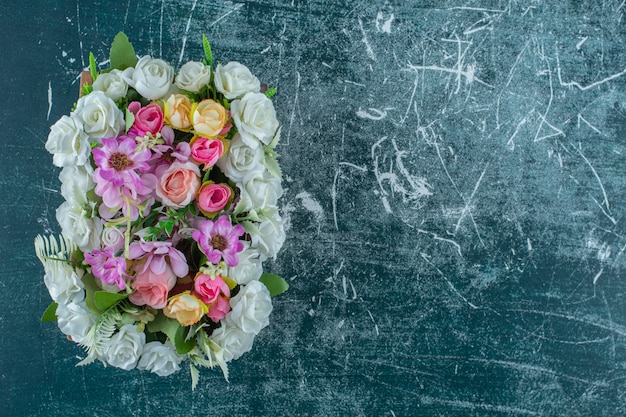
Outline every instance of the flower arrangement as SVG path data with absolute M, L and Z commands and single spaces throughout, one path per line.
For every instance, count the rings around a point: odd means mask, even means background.
M 204 61 L 185 63 L 177 72 L 164 60 L 137 56 L 126 35 L 119 32 L 111 46 L 109 68 L 98 73 L 94 55 L 90 54 L 89 74 L 94 83 L 82 85 L 81 96 L 70 114 L 62 116 L 51 128 L 45 147 L 53 156 L 53 163 L 60 168 L 61 193 L 66 201 L 55 211 L 63 235 L 36 238 L 34 248 L 45 269 L 44 281 L 53 302 L 44 313 L 42 321 L 57 321 L 60 329 L 71 340 L 86 348 L 87 355 L 78 365 L 99 361 L 126 370 L 137 368 L 166 376 L 178 371 L 182 362 L 189 361 L 194 388 L 198 380 L 197 366 L 212 367 L 218 365 L 228 379 L 227 363 L 250 350 L 255 337 L 269 322 L 273 297 L 289 288 L 282 277 L 263 272 L 262 262 L 276 255 L 286 238 L 277 203 L 282 194 L 280 170 L 275 149 L 281 134 L 271 98 L 277 89 L 266 89 L 245 65 L 235 62 L 214 65 L 210 44 L 203 35 Z

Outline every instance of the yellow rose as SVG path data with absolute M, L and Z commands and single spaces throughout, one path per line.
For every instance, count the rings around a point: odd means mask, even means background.
M 192 107 L 192 121 L 195 131 L 201 136 L 209 138 L 214 138 L 221 134 L 226 127 L 229 116 L 228 111 L 220 104 L 210 99 L 206 99 L 197 104 Z
M 199 299 L 190 293 L 190 291 L 186 291 L 170 298 L 167 305 L 163 310 L 164 316 L 175 319 L 181 324 L 185 326 L 188 326 L 198 322 L 208 311 L 208 307 Z
M 190 128 L 192 123 L 190 119 L 192 104 L 187 96 L 180 94 L 171 94 L 164 103 L 164 117 L 167 124 L 174 128 L 184 130 Z

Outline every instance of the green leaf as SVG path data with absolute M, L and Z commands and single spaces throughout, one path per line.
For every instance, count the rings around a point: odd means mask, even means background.
M 123 32 L 119 32 L 114 39 L 110 51 L 110 65 L 112 69 L 116 69 L 123 70 L 130 67 L 134 67 L 137 62 L 136 54 L 132 45 L 129 41 L 127 36 Z
M 52 302 L 46 309 L 43 314 L 41 318 L 41 322 L 53 322 L 57 320 L 56 313 L 56 312 L 58 305 L 56 302 Z
M 260 276 L 260 281 L 266 286 L 270 293 L 271 297 L 274 297 L 283 293 L 289 289 L 289 285 L 285 279 L 277 275 L 272 274 L 268 273 L 263 273 L 261 277 Z
M 192 391 L 194 391 L 198 383 L 199 379 L 199 372 L 197 368 L 191 363 L 190 364 L 190 373 L 192 381 Z
M 186 327 L 181 325 L 177 330 L 175 336 L 174 341 L 174 345 L 178 353 L 182 355 L 187 353 L 190 351 L 196 346 L 196 342 L 195 337 L 187 341 L 187 334 L 189 329 Z
M 102 311 L 105 311 L 116 304 L 120 301 L 128 297 L 129 294 L 123 294 L 111 293 L 104 291 L 97 291 L 94 295 L 94 303 L 97 308 Z
M 126 128 L 126 132 L 128 132 L 134 123 L 135 118 L 133 113 L 127 108 L 126 107 L 125 114 Z
M 275 156 L 276 154 L 272 152 L 272 154 L 266 153 L 264 160 L 262 162 L 271 174 L 275 177 L 280 179 L 282 176 L 281 170 Z
M 276 87 L 272 87 L 265 91 L 265 93 L 266 97 L 270 99 L 277 93 L 277 89 Z
M 281 134 L 281 127 L 279 127 L 276 132 L 273 139 L 267 147 L 271 150 L 274 150 L 275 148 L 278 144 L 280 140 Z
M 97 70 L 95 58 L 93 52 L 90 52 L 89 57 L 89 70 L 93 81 L 95 81 L 97 77 Z
M 91 274 L 86 274 L 82 277 L 82 281 L 85 287 L 86 293 L 85 300 L 88 307 L 91 311 L 97 314 L 102 313 L 102 311 L 96 307 L 94 300 L 94 296 L 96 292 L 100 290 L 95 281 L 95 277 Z
M 205 57 L 209 67 L 212 67 L 213 61 L 213 59 L 211 47 L 206 35 L 202 34 L 202 40 Z
M 175 220 L 169 220 L 165 222 L 164 223 L 164 229 L 167 235 L 170 236 L 172 235 L 173 227 L 174 229 Z

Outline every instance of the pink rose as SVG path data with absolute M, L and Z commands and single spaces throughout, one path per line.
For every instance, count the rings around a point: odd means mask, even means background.
M 216 323 L 223 319 L 226 315 L 231 309 L 230 305 L 229 298 L 223 296 L 219 296 L 215 302 L 210 306 L 208 311 L 206 315 L 212 320 Z
M 195 277 L 194 285 L 195 295 L 199 298 L 206 304 L 210 304 L 215 302 L 221 294 L 230 297 L 230 290 L 228 286 L 224 281 L 221 276 L 212 276 L 200 273 Z
M 218 139 L 211 139 L 199 137 L 191 142 L 191 158 L 200 164 L 204 164 L 204 168 L 205 170 L 213 166 L 224 153 L 224 145 L 222 141 Z
M 200 172 L 198 166 L 191 162 L 183 163 L 176 161 L 160 175 L 156 189 L 156 193 L 161 202 L 167 206 L 178 208 L 186 207 L 194 198 L 200 187 Z
M 135 117 L 134 122 L 132 127 L 145 135 L 148 132 L 154 135 L 161 131 L 164 123 L 164 117 L 163 112 L 160 106 L 156 104 L 150 104 L 140 109 L 133 101 L 128 107 Z
M 218 184 L 211 182 L 207 182 L 202 185 L 199 191 L 197 199 L 200 211 L 208 217 L 212 217 L 221 210 L 225 208 L 232 200 L 233 197 L 231 188 L 224 184 Z
M 151 268 L 147 268 L 143 273 L 138 273 L 132 284 L 132 288 L 136 291 L 129 296 L 130 301 L 138 306 L 147 305 L 156 309 L 163 309 L 167 304 L 168 292 L 175 286 L 177 279 L 170 266 L 167 264 L 165 270 L 159 274 L 153 272 Z

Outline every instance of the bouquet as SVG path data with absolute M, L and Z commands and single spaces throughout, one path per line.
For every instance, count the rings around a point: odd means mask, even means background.
M 263 272 L 262 262 L 276 256 L 286 237 L 277 204 L 282 194 L 280 170 L 275 149 L 281 134 L 271 98 L 277 89 L 266 89 L 245 65 L 235 62 L 214 65 L 210 44 L 203 35 L 204 61 L 189 61 L 176 71 L 164 60 L 137 55 L 125 34 L 119 33 L 111 46 L 109 68 L 99 72 L 92 53 L 88 72 L 93 84 L 85 83 L 72 113 L 62 116 L 51 128 L 45 147 L 53 156 L 53 163 L 60 168 L 61 194 L 66 200 L 55 212 L 63 235 L 36 238 L 34 248 L 45 269 L 44 281 L 53 302 L 44 313 L 42 321 L 57 321 L 60 329 L 68 338 L 86 349 L 86 356 L 78 365 L 96 361 L 126 370 L 141 369 L 164 377 L 178 371 L 184 361 L 189 361 L 194 388 L 198 380 L 198 366 L 210 367 L 219 366 L 228 379 L 227 363 L 250 350 L 256 335 L 269 324 L 273 297 L 289 288 L 282 277 Z

